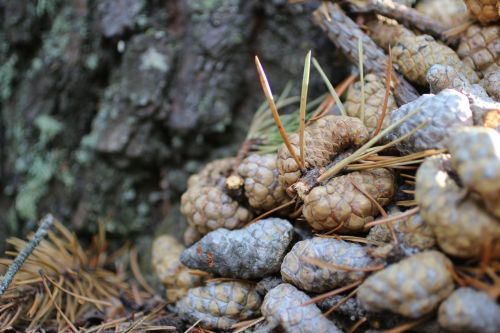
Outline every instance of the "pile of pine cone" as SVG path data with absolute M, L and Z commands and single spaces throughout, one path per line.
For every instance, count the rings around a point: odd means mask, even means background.
M 189 322 L 210 330 L 248 329 L 257 332 L 304 332 L 381 331 L 392 328 L 421 332 L 500 332 L 500 168 L 500 2 L 487 0 L 405 1 L 375 0 L 343 1 L 343 7 L 328 2 L 320 5 L 312 17 L 335 44 L 357 65 L 359 38 L 364 46 L 364 84 L 358 81 L 351 85 L 345 97 L 345 115 L 328 114 L 308 122 L 304 132 L 304 153 L 297 133 L 289 135 L 290 148 L 284 144 L 273 154 L 248 153 L 244 158 L 227 158 L 211 162 L 189 179 L 188 189 L 182 197 L 181 210 L 189 224 L 184 240 L 186 247 L 168 234 L 157 238 L 153 245 L 153 265 L 176 312 Z M 379 147 L 394 141 L 365 164 L 434 150 L 436 154 L 422 159 L 414 168 L 384 166 L 345 168 L 327 178 L 322 175 L 371 140 L 372 136 L 405 117 L 402 124 L 387 132 L 379 143 Z M 394 72 L 389 81 L 386 76 L 389 51 L 394 65 Z M 392 82 L 392 89 L 386 98 L 386 81 Z

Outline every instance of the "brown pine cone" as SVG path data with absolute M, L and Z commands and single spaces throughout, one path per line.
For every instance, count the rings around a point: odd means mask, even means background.
M 186 246 L 190 246 L 199 240 L 203 237 L 203 234 L 201 233 L 195 228 L 190 225 L 189 224 L 185 231 L 183 237 L 184 243 Z
M 454 283 L 449 269 L 452 265 L 451 261 L 444 255 L 437 251 L 426 251 L 406 258 L 395 264 L 391 265 L 367 278 L 358 290 L 357 297 L 368 311 L 376 312 L 386 310 L 413 318 L 418 318 L 436 309 L 440 302 L 448 296 L 454 290 Z
M 198 230 L 201 234 L 205 234 L 215 229 L 223 227 L 227 229 L 233 229 L 241 227 L 252 219 L 252 213 L 244 207 L 227 195 L 222 187 L 208 186 L 202 187 L 196 186 L 188 189 L 181 197 L 181 212 L 186 218 L 189 224 Z
M 369 193 L 380 205 L 384 206 L 390 203 L 391 199 L 395 192 L 394 179 L 393 173 L 387 169 L 379 168 L 369 170 L 354 172 L 333 178 L 324 185 L 315 187 L 311 191 L 304 199 L 303 215 L 314 230 L 328 230 L 343 226 L 338 230 L 342 232 L 349 231 L 359 231 L 363 230 L 365 224 L 373 220 L 375 216 L 379 214 L 377 207 L 364 194 L 357 190 L 353 182 L 365 192 Z
M 395 123 L 409 113 L 415 110 L 420 109 L 418 113 L 387 134 L 388 140 L 392 141 L 408 133 L 424 122 L 428 122 L 427 126 L 420 129 L 408 138 L 396 144 L 396 148 L 403 154 L 409 154 L 429 149 L 436 149 L 445 148 L 445 143 L 451 133 L 459 128 L 473 125 L 472 112 L 469 106 L 468 98 L 464 95 L 452 89 L 445 89 L 437 95 L 427 94 L 421 96 L 416 100 L 404 105 L 391 113 L 391 123 Z
M 236 162 L 236 158 L 224 158 L 212 161 L 205 165 L 203 169 L 199 172 L 189 177 L 188 182 L 188 188 L 196 186 L 211 186 L 222 185 L 224 182 L 226 177 L 228 176 Z
M 405 218 L 392 224 L 398 240 L 402 244 L 409 250 L 407 254 L 420 251 L 431 249 L 435 246 L 436 240 L 431 227 L 424 221 L 419 214 L 406 218 Z M 391 232 L 387 224 L 382 224 L 372 227 L 366 239 L 386 243 L 390 243 L 393 239 Z M 397 212 L 395 214 L 399 214 L 402 212 Z M 389 214 L 390 217 L 393 214 Z
M 451 161 L 453 168 L 457 173 L 464 186 L 470 190 L 479 194 L 482 198 L 488 211 L 500 219 L 500 133 L 492 129 L 477 127 L 471 127 L 459 130 L 451 135 L 447 146 L 448 150 L 451 155 Z
M 180 256 L 185 247 L 178 242 L 175 238 L 169 235 L 162 235 L 154 239 L 152 247 L 152 266 L 161 283 L 166 287 L 166 297 L 169 302 L 174 302 L 183 297 L 187 292 L 191 288 L 201 284 L 201 280 L 199 277 L 189 274 L 188 268 L 180 262 Z
M 392 52 L 394 61 L 398 66 L 401 73 L 411 81 L 423 86 L 426 85 L 426 75 L 431 66 L 435 64 L 449 65 L 465 75 L 471 83 L 475 83 L 480 79 L 471 67 L 465 66 L 456 53 L 450 48 L 434 40 L 434 38 L 428 35 L 420 35 L 415 37 L 409 36 L 404 36 L 400 37 L 392 48 Z
M 314 304 L 305 305 L 303 304 L 311 300 L 309 296 L 289 284 L 283 284 L 279 285 L 268 292 L 264 299 L 261 309 L 262 314 L 270 325 L 269 332 L 275 327 L 281 326 L 285 333 L 342 333 L 339 329 L 321 313 L 320 309 Z
M 462 23 L 466 21 L 468 17 L 468 11 L 466 6 L 462 0 L 420 0 L 416 6 L 415 9 L 424 14 L 432 18 L 450 28 L 457 26 Z
M 385 50 L 387 50 L 396 43 L 397 39 L 403 36 L 415 36 L 414 33 L 402 25 L 393 20 L 385 19 L 386 20 L 377 19 L 367 22 L 368 31 L 367 32 L 374 42 Z
M 278 181 L 279 172 L 277 168 L 277 158 L 276 154 L 269 154 L 263 155 L 255 154 L 251 154 L 241 162 L 238 172 L 244 180 L 244 189 L 245 195 L 248 199 L 250 206 L 256 209 L 266 211 L 278 206 L 290 200 L 285 190 Z
M 438 155 L 426 159 L 418 169 L 416 181 L 415 198 L 419 205 L 422 218 L 430 225 L 433 230 L 440 248 L 446 253 L 453 256 L 464 258 L 476 258 L 480 256 L 484 247 L 485 240 L 490 239 L 494 242 L 500 240 L 500 221 L 486 212 L 476 196 L 459 187 L 450 175 L 451 169 L 450 157 L 446 155 Z
M 364 93 L 365 91 L 364 120 L 364 124 L 367 128 L 371 135 L 376 130 L 379 119 L 381 115 L 386 88 L 384 83 L 384 79 L 374 74 L 367 74 L 365 78 Z M 357 81 L 349 87 L 346 100 L 344 104 L 347 114 L 352 117 L 361 118 L 361 101 L 362 97 L 361 90 L 361 82 Z M 384 129 L 390 124 L 390 113 L 398 107 L 391 92 L 388 99 L 386 114 L 381 128 Z
M 355 268 L 360 268 L 370 266 L 372 259 L 368 255 L 364 247 L 360 245 L 330 238 L 324 238 L 317 237 L 302 241 L 295 244 L 292 249 L 285 257 L 281 266 L 281 273 L 283 281 L 290 283 L 305 291 L 318 293 L 333 289 L 353 283 L 362 279 L 367 274 L 361 271 L 349 271 L 338 269 L 338 270 L 323 268 L 305 261 L 300 257 L 307 257 L 317 259 L 327 263 Z
M 480 21 L 483 24 L 490 22 L 496 21 L 500 19 L 500 9 L 494 7 L 497 6 L 498 8 L 498 0 L 464 0 L 464 1 L 472 15 Z
M 493 25 L 482 27 L 478 25 L 471 25 L 461 38 L 457 53 L 464 63 L 478 72 L 485 74 L 489 71 L 495 70 L 499 68 L 500 58 L 500 26 L 496 25 Z
M 238 202 L 229 196 L 225 190 L 225 183 L 227 178 L 233 167 L 236 160 L 233 158 L 225 158 L 208 163 L 200 172 L 190 177 L 188 181 L 188 188 L 181 198 L 181 212 L 186 218 L 189 225 L 197 230 L 201 234 L 205 234 L 212 230 L 222 227 L 229 229 L 233 229 L 241 227 L 252 219 L 252 213 Z M 186 239 L 191 240 L 195 234 L 193 230 L 187 229 Z
M 210 329 L 230 329 L 233 324 L 254 317 L 258 316 L 262 300 L 261 296 L 257 292 L 253 284 L 244 282 L 230 281 L 232 282 L 211 283 L 205 286 L 190 289 L 185 297 L 176 303 L 176 312 L 183 318 L 193 323 L 201 319 L 200 326 Z
M 484 77 L 479 83 L 487 92 L 491 98 L 495 99 L 498 102 L 500 102 L 500 68 L 496 68 L 495 70 L 488 71 L 485 75 Z
M 464 287 L 456 290 L 439 306 L 438 319 L 440 326 L 451 332 L 488 333 L 496 333 L 500 331 L 500 306 L 491 298 L 486 293 L 477 291 L 471 288 Z
M 327 165 L 337 154 L 352 146 L 357 147 L 365 143 L 369 138 L 367 129 L 359 119 L 351 117 L 329 115 L 321 118 L 305 128 L 304 138 L 305 144 L 305 168 L 310 169 Z M 291 156 L 284 143 L 278 150 L 278 159 L 277 164 L 280 175 L 279 180 L 283 187 L 287 189 L 298 181 L 302 175 L 302 171 L 297 163 Z M 299 135 L 296 133 L 290 135 L 289 140 L 296 155 L 300 157 L 299 142 Z

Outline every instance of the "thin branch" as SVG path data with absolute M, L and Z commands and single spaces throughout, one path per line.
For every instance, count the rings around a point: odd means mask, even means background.
M 256 66 L 258 73 L 260 82 L 265 95 L 272 113 L 274 120 L 282 138 L 290 154 L 294 159 L 301 169 L 305 168 L 295 153 L 288 138 L 287 134 L 284 128 L 277 109 L 272 93 L 271 89 L 263 68 L 257 56 L 255 56 L 255 60 Z
M 300 156 L 301 162 L 304 167 L 305 165 L 305 146 L 304 139 L 305 123 L 305 119 L 307 103 L 307 97 L 309 82 L 310 71 L 311 55 L 311 51 L 309 51 L 306 56 L 304 67 L 302 87 L 300 102 L 300 111 L 299 132 L 299 136 Z
M 25 247 L 20 251 L 16 257 L 12 262 L 3 278 L 0 282 L 0 295 L 3 295 L 8 288 L 10 284 L 14 278 L 16 274 L 21 268 L 26 260 L 31 254 L 47 234 L 49 230 L 54 223 L 54 218 L 51 214 L 47 214 L 41 221 L 40 226 L 32 238 Z

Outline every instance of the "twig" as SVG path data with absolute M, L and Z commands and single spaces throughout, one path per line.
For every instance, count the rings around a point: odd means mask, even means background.
M 9 267 L 6 273 L 3 278 L 0 282 L 0 295 L 3 295 L 8 288 L 10 284 L 14 278 L 16 274 L 21 268 L 26 260 L 47 234 L 54 222 L 54 218 L 51 214 L 47 214 L 41 221 L 40 227 L 38 229 L 31 240 L 28 243 L 16 257 Z
M 306 56 L 304 67 L 302 87 L 300 103 L 300 109 L 299 132 L 299 136 L 300 156 L 301 162 L 304 167 L 305 165 L 305 146 L 304 139 L 305 123 L 305 119 L 307 103 L 307 97 L 309 82 L 310 71 L 311 55 L 311 51 L 309 51 Z
M 201 319 L 198 320 L 183 333 L 188 333 L 194 329 L 201 321 Z
M 352 63 L 356 64 L 358 60 L 357 44 L 357 40 L 361 35 L 364 49 L 364 65 L 367 72 L 375 72 L 384 75 L 387 58 L 382 49 L 376 45 L 374 41 L 362 31 L 356 23 L 349 18 L 337 4 L 323 3 L 313 14 L 313 21 L 324 30 L 328 37 L 349 59 Z M 394 91 L 394 95 L 400 105 L 410 102 L 416 99 L 419 95 L 415 88 L 401 75 L 397 72 L 397 77 L 399 84 L 397 84 Z
M 278 112 L 272 93 L 271 89 L 263 68 L 257 56 L 255 56 L 255 61 L 261 85 L 267 100 L 273 116 L 274 120 L 282 138 L 290 154 L 294 159 L 301 169 L 305 168 L 297 156 L 289 140 L 280 118 Z
M 406 26 L 413 26 L 422 31 L 442 40 L 443 41 L 449 43 L 450 39 L 445 33 L 447 28 L 437 20 L 434 19 L 414 9 L 402 4 L 396 3 L 391 0 L 373 0 L 363 1 L 360 6 L 355 5 L 357 1 L 350 0 L 351 6 L 353 11 L 359 13 L 364 13 L 372 11 L 394 19 Z

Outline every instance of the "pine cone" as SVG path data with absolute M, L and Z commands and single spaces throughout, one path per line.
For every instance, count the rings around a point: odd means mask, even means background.
M 176 303 L 176 310 L 181 317 L 193 323 L 199 320 L 202 327 L 210 329 L 230 329 L 233 324 L 253 317 L 258 316 L 262 298 L 256 291 L 253 284 L 242 282 L 230 281 L 232 282 L 211 283 L 205 286 L 190 289 L 185 297 Z
M 489 98 L 489 97 L 485 90 L 479 84 L 471 84 L 468 80 L 462 73 L 458 72 L 452 67 L 439 64 L 435 64 L 430 68 L 426 75 L 426 79 L 429 85 L 431 93 L 436 94 L 446 89 L 454 89 L 467 95 L 472 94 L 481 98 Z
M 415 34 L 405 27 L 397 22 L 386 19 L 385 20 L 378 19 L 367 22 L 367 32 L 374 42 L 385 50 L 387 51 L 390 47 L 394 45 L 399 38 L 403 36 L 415 36 Z
M 233 229 L 241 227 L 252 219 L 252 213 L 244 207 L 227 195 L 222 187 L 216 187 L 208 186 L 202 187 L 196 186 L 188 189 L 181 197 L 181 212 L 186 218 L 189 224 L 198 230 L 200 233 L 205 234 L 213 230 L 220 228 Z
M 415 252 L 431 249 L 435 246 L 436 240 L 431 227 L 424 221 L 419 214 L 400 220 L 392 224 L 399 242 L 405 246 L 408 253 L 406 254 L 411 254 Z M 372 227 L 366 239 L 386 243 L 390 243 L 392 240 L 391 232 L 387 224 L 382 224 Z
M 500 102 L 500 68 L 496 68 L 495 70 L 490 70 L 486 73 L 484 77 L 480 82 L 479 84 L 485 89 L 490 96 L 498 102 Z
M 451 161 L 453 168 L 457 173 L 465 187 L 474 192 L 479 193 L 483 200 L 488 211 L 500 219 L 500 133 L 492 129 L 477 127 L 464 128 L 451 135 L 448 144 L 448 150 L 451 155 Z
M 334 289 L 360 280 L 367 274 L 360 271 L 355 271 L 337 270 L 322 268 L 304 261 L 301 257 L 307 257 L 317 259 L 329 263 L 356 268 L 368 267 L 373 261 L 367 254 L 364 247 L 360 245 L 330 238 L 322 238 L 316 237 L 308 240 L 301 241 L 295 244 L 292 249 L 285 257 L 281 266 L 281 273 L 283 281 L 290 283 L 305 291 L 319 293 L 325 291 Z
M 244 187 L 245 195 L 248 199 L 250 206 L 256 209 L 266 211 L 276 207 L 290 200 L 285 190 L 278 181 L 279 173 L 277 167 L 277 156 L 274 154 L 258 155 L 260 154 L 252 154 L 243 160 L 238 169 L 238 173 L 244 178 Z
M 189 289 L 202 283 L 199 277 L 189 274 L 188 269 L 180 261 L 180 256 L 185 247 L 170 235 L 162 235 L 155 239 L 152 246 L 152 266 L 160 281 L 167 288 L 167 300 L 170 302 L 175 302 L 186 294 Z
M 494 21 L 499 20 L 500 16 L 500 9 L 496 8 L 495 9 L 495 5 L 500 8 L 497 0 L 464 0 L 464 1 L 468 8 L 471 14 L 476 18 L 483 24 Z
M 460 44 L 458 48 L 457 53 L 464 63 L 478 72 L 480 72 L 484 75 L 489 71 L 495 70 L 499 68 L 500 58 L 500 26 L 494 25 L 483 27 L 476 25 L 471 25 L 461 38 Z
M 365 78 L 365 84 L 364 88 L 365 96 L 364 119 L 364 124 L 367 128 L 371 135 L 376 130 L 379 119 L 381 115 L 386 88 L 384 83 L 384 79 L 374 74 L 368 74 Z M 361 82 L 359 80 L 349 87 L 346 100 L 344 104 L 347 114 L 352 117 L 361 118 L 361 102 L 362 98 L 361 89 Z M 386 114 L 381 128 L 384 129 L 390 124 L 390 113 L 398 107 L 391 92 L 388 99 Z
M 358 118 L 331 115 L 323 117 L 313 123 L 305 128 L 304 138 L 305 144 L 305 168 L 309 169 L 317 167 L 323 167 L 329 162 L 339 153 L 352 146 L 357 147 L 368 141 L 369 137 L 367 129 Z M 287 189 L 292 185 L 298 181 L 302 174 L 299 166 L 291 156 L 286 146 L 283 144 L 278 151 L 278 159 L 277 164 L 280 175 L 278 180 L 282 186 Z M 290 136 L 289 140 L 293 148 L 296 155 L 300 157 L 299 142 L 299 135 L 296 133 Z
M 448 258 L 438 251 L 426 251 L 406 258 L 399 262 L 391 265 L 367 278 L 358 290 L 357 297 L 368 311 L 379 311 L 386 310 L 413 318 L 417 318 L 434 310 L 439 304 L 444 299 L 454 290 L 453 280 L 449 268 L 452 264 Z
M 489 333 L 496 333 L 500 331 L 500 306 L 492 299 L 486 293 L 477 291 L 471 288 L 461 288 L 456 290 L 439 306 L 438 319 L 440 326 L 451 332 Z
M 204 236 L 197 229 L 189 225 L 188 226 L 185 231 L 183 237 L 184 243 L 186 246 L 190 246 L 202 238 Z
M 272 327 L 280 326 L 285 333 L 342 333 L 334 324 L 325 318 L 319 309 L 315 304 L 302 305 L 310 300 L 310 297 L 289 284 L 281 284 L 268 292 L 264 299 L 261 309 L 263 315 Z
M 484 126 L 500 130 L 500 103 L 496 103 L 493 99 L 490 98 L 484 88 L 477 84 L 470 84 L 466 78 L 451 67 L 442 65 L 433 65 L 428 72 L 426 78 L 429 83 L 431 92 L 438 93 L 445 89 L 450 88 L 454 89 L 465 95 L 469 101 L 469 105 L 473 115 L 473 125 Z M 497 89 L 495 86 L 490 88 Z
M 411 81 L 423 86 L 426 85 L 426 75 L 430 67 L 435 64 L 449 65 L 465 75 L 471 83 L 476 83 L 479 79 L 476 73 L 469 67 L 464 65 L 455 52 L 450 48 L 434 40 L 434 38 L 428 35 L 420 35 L 415 37 L 409 36 L 404 36 L 400 37 L 392 48 L 392 52 L 394 61 L 398 66 L 400 72 Z
M 364 194 L 357 190 L 353 182 L 365 192 L 369 193 L 380 205 L 384 206 L 390 203 L 391 199 L 395 192 L 394 177 L 393 173 L 387 169 L 378 168 L 365 171 L 353 172 L 346 175 L 335 177 L 322 186 L 318 186 L 312 189 L 310 193 L 304 198 L 303 215 L 314 230 L 330 230 L 342 225 L 339 231 L 343 232 L 348 231 L 359 231 L 363 230 L 365 224 L 373 220 L 375 216 L 379 214 L 377 207 Z
M 414 9 L 432 18 L 450 28 L 457 26 L 462 23 L 466 21 L 468 17 L 468 13 L 467 8 L 462 0 L 420 0 Z
M 258 278 L 279 271 L 282 259 L 293 237 L 293 227 L 288 221 L 277 218 L 268 218 L 249 225 L 243 229 L 231 231 L 223 228 L 218 229 L 209 233 L 198 242 L 183 252 L 181 256 L 181 262 L 188 267 L 214 273 L 226 277 L 240 278 L 245 279 Z
M 482 205 L 473 193 L 466 196 L 467 192 L 460 188 L 450 176 L 451 164 L 448 155 L 438 155 L 426 159 L 417 172 L 415 198 L 419 205 L 422 218 L 430 225 L 433 230 L 440 248 L 446 253 L 460 258 L 476 258 L 480 256 L 486 239 L 490 238 L 494 242 L 500 240 L 500 223 L 483 209 Z
M 396 148 L 403 154 L 409 154 L 429 149 L 444 148 L 446 140 L 452 132 L 461 127 L 473 125 L 472 114 L 469 104 L 468 98 L 464 95 L 454 90 L 446 89 L 436 95 L 426 94 L 421 96 L 416 100 L 402 106 L 391 113 L 391 123 L 395 123 L 409 113 L 417 109 L 421 109 L 418 113 L 387 134 L 388 140 L 392 141 L 402 136 L 411 131 L 424 122 L 429 121 L 428 125 L 420 129 L 410 137 L 396 144 Z
M 236 158 L 225 158 L 212 161 L 205 165 L 203 169 L 199 172 L 189 177 L 188 182 L 188 189 L 196 186 L 202 187 L 203 186 L 220 186 L 224 183 L 225 179 L 229 174 L 233 167 L 236 162 Z
M 181 212 L 186 218 L 189 225 L 201 234 L 205 234 L 215 229 L 223 227 L 229 229 L 239 228 L 252 219 L 252 213 L 238 202 L 229 196 L 225 191 L 225 182 L 234 165 L 236 160 L 233 158 L 225 158 L 208 163 L 200 172 L 190 177 L 188 181 L 188 188 L 181 198 Z M 185 239 L 192 242 L 196 235 L 193 230 L 188 229 Z

